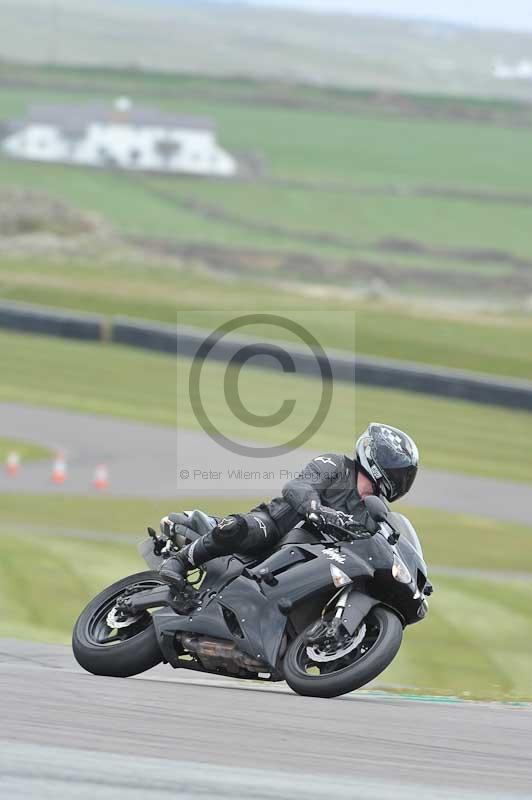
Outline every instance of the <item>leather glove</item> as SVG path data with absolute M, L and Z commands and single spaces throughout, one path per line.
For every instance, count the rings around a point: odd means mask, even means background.
M 332 525 L 343 528 L 349 528 L 350 525 L 356 524 L 353 516 L 326 506 L 319 505 L 313 501 L 313 503 L 310 511 L 307 515 L 307 518 L 312 522 L 324 525 Z
M 162 518 L 160 522 L 160 530 L 163 535 L 170 539 L 173 534 L 175 529 L 175 522 L 170 519 L 170 514 Z
M 160 523 L 161 533 L 169 539 L 171 539 L 175 532 L 175 520 L 171 519 L 175 514 L 167 514 L 166 517 L 163 517 Z
M 172 539 L 179 534 L 186 537 L 187 533 L 187 527 L 188 515 L 181 513 L 170 513 L 162 518 L 160 521 L 160 532 L 166 537 Z

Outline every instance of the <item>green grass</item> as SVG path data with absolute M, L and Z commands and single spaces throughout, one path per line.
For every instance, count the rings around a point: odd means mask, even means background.
M 4 463 L 9 453 L 13 452 L 17 452 L 20 458 L 22 467 L 25 462 L 29 462 L 43 459 L 51 457 L 52 451 L 44 447 L 23 440 L 0 437 L 0 464 Z
M 527 129 L 487 125 L 482 122 L 447 121 L 439 119 L 400 119 L 373 114 L 364 111 L 351 115 L 341 114 L 321 108 L 310 110 L 285 108 L 281 102 L 266 105 L 260 100 L 268 95 L 268 84 L 256 84 L 255 103 L 224 97 L 225 81 L 199 80 L 200 89 L 209 89 L 209 95 L 191 92 L 186 98 L 179 96 L 179 90 L 186 87 L 187 77 L 173 76 L 174 98 L 159 92 L 155 81 L 148 99 L 141 100 L 175 112 L 213 115 L 216 121 L 222 143 L 231 149 L 263 153 L 274 174 L 279 176 L 348 182 L 357 184 L 411 184 L 424 183 L 528 191 L 532 176 L 530 161 L 531 144 Z M 83 79 L 73 84 L 71 93 L 45 89 L 0 87 L 0 116 L 20 116 L 31 103 L 86 102 L 103 96 L 96 91 L 87 91 Z M 107 75 L 112 82 L 113 71 Z
M 123 347 L 68 342 L 40 337 L 1 333 L 0 338 L 4 369 L 0 379 L 0 399 L 8 401 L 23 402 L 147 421 L 169 425 L 175 424 L 175 364 L 168 356 L 142 353 Z
M 177 422 L 183 428 L 197 428 L 188 393 L 189 361 L 112 345 L 80 343 L 16 334 L 1 333 L 0 344 L 4 356 L 0 390 L 0 400 L 38 404 L 172 425 L 176 424 L 176 375 L 177 379 Z M 409 431 L 418 440 L 423 466 L 532 483 L 532 461 L 529 444 L 532 434 L 532 415 L 404 392 L 352 387 L 337 383 L 334 387 L 331 411 L 321 428 L 305 446 L 318 450 L 350 451 L 357 431 L 362 430 L 370 420 L 385 420 Z M 270 429 L 249 427 L 238 421 L 220 399 L 223 395 L 224 364 L 205 364 L 201 387 L 204 406 L 224 433 L 245 439 L 275 443 L 300 431 L 315 414 L 319 388 L 313 380 L 247 368 L 242 371 L 240 381 L 242 402 L 252 413 L 265 415 L 277 411 L 283 398 L 293 398 L 296 402 L 295 412 L 280 426 Z
M 130 533 L 142 527 L 175 506 L 169 501 L 150 502 L 134 499 L 21 496 L 4 496 L 0 513 L 0 636 L 68 643 L 74 621 L 86 602 L 109 583 L 146 567 L 131 544 L 91 542 L 44 535 L 32 526 L 99 530 Z M 529 665 L 532 654 L 532 623 L 529 612 L 530 585 L 516 581 L 506 584 L 484 580 L 435 576 L 436 592 L 431 600 L 429 617 L 421 624 L 407 629 L 399 656 L 378 682 L 378 686 L 395 688 L 427 694 L 449 694 L 462 697 L 505 700 L 532 699 L 532 685 Z M 501 558 L 498 568 L 530 569 L 532 548 L 531 530 L 505 529 L 504 525 L 434 512 L 421 512 L 415 522 L 423 517 L 427 527 L 423 541 L 429 565 L 438 553 L 447 557 L 446 564 L 491 568 L 495 551 Z M 201 507 L 221 513 L 236 509 L 222 500 L 201 499 Z M 193 507 L 199 504 L 192 499 L 183 501 L 183 507 Z M 21 548 L 19 538 L 23 527 L 25 547 Z M 28 569 L 28 550 L 34 567 Z
M 93 498 L 63 495 L 59 496 L 15 494 L 3 494 L 0 504 L 0 636 L 56 642 L 68 642 L 75 619 L 88 600 L 106 586 L 124 576 L 148 568 L 138 555 L 135 546 L 127 541 L 102 543 L 68 538 L 68 531 L 82 531 L 137 535 L 139 542 L 145 537 L 147 524 L 158 529 L 159 519 L 170 510 L 178 510 L 175 499 L 155 501 L 135 498 L 121 499 L 105 497 Z M 227 502 L 217 500 L 216 509 L 222 514 L 232 510 Z M 195 508 L 198 502 L 183 500 L 182 508 Z M 213 502 L 206 501 L 202 507 L 215 511 Z M 49 533 L 54 530 L 61 535 L 55 537 Z
M 180 243 L 206 244 L 289 255 L 316 256 L 323 262 L 351 263 L 355 258 L 395 265 L 390 283 L 408 292 L 416 282 L 402 273 L 405 267 L 439 276 L 435 286 L 423 284 L 424 292 L 452 294 L 457 261 L 442 262 L 443 256 L 389 255 L 369 250 L 380 239 L 397 236 L 442 248 L 485 248 L 531 257 L 527 207 L 451 199 L 405 196 L 370 196 L 363 193 L 291 189 L 267 184 L 209 180 L 133 178 L 122 173 L 2 160 L 0 164 L 0 185 L 45 186 L 47 191 L 81 208 L 100 212 L 121 233 L 173 239 Z M 150 103 L 169 111 L 207 114 L 217 121 L 221 143 L 234 151 L 258 152 L 264 155 L 270 174 L 279 178 L 359 186 L 440 186 L 527 193 L 532 180 L 532 145 L 527 129 L 434 119 L 400 119 L 359 109 L 356 113 L 329 112 L 323 104 L 313 109 L 287 108 L 284 100 L 312 90 L 242 82 L 193 79 L 180 76 L 165 76 L 158 85 L 156 76 L 138 75 L 140 93 L 149 90 Z M 81 102 L 98 98 L 98 90 L 87 88 L 93 78 L 109 87 L 124 81 L 124 73 L 76 70 L 60 73 L 72 91 L 55 91 L 44 88 L 0 88 L 0 116 L 20 116 L 31 102 Z M 487 280 L 515 270 L 501 257 L 493 262 L 470 262 L 466 255 L 462 270 L 475 272 L 480 280 L 470 293 L 517 294 L 510 281 L 493 286 Z M 182 204 L 191 199 L 219 208 L 226 219 L 207 218 Z M 329 243 L 309 240 L 309 233 L 340 238 Z M 352 266 L 352 280 L 357 281 L 357 268 Z M 291 277 L 302 279 L 295 266 Z M 274 224 L 284 231 L 265 229 Z
M 40 527 L 64 533 L 71 531 L 91 531 L 135 535 L 142 540 L 147 525 L 157 528 L 159 520 L 166 512 L 186 509 L 201 508 L 209 513 L 222 515 L 237 511 L 245 511 L 267 498 L 253 498 L 232 499 L 201 497 L 158 499 L 72 496 L 68 495 L 48 495 L 4 494 L 0 506 L 0 531 L 7 532 L 11 530 L 29 532 Z M 427 509 L 413 508 L 402 502 L 396 509 L 407 515 L 420 535 L 426 560 L 429 566 L 454 567 L 517 573 L 532 572 L 532 528 L 468 515 L 451 514 Z M 437 575 L 434 583 L 439 584 L 441 578 Z
M 169 4 L 124 4 L 111 8 L 105 3 L 71 2 L 60 18 L 54 39 L 48 7 L 25 0 L 5 0 L 3 7 L 4 57 L 38 64 L 31 69 L 8 66 L 8 76 L 36 75 L 44 85 L 53 77 L 68 86 L 76 76 L 84 83 L 93 75 L 108 92 L 129 93 L 137 81 L 148 92 L 164 89 L 175 95 L 176 82 L 170 71 L 195 72 L 232 77 L 231 88 L 246 88 L 253 101 L 253 81 L 245 81 L 246 76 L 278 81 L 272 89 L 290 101 L 314 97 L 322 99 L 328 88 L 333 101 L 355 93 L 362 97 L 368 85 L 380 93 L 381 106 L 397 112 L 415 105 L 406 93 L 424 92 L 429 114 L 453 105 L 471 112 L 482 108 L 482 101 L 469 100 L 468 95 L 529 98 L 525 81 L 498 81 L 487 68 L 496 53 L 508 54 L 526 52 L 526 33 L 507 31 L 482 31 L 464 26 L 453 30 L 444 25 L 429 32 L 423 23 L 366 16 L 324 15 L 318 19 L 312 14 L 283 9 L 249 7 L 245 4 L 225 4 L 214 9 L 216 25 L 215 39 L 213 31 L 213 8 L 193 2 L 172 10 Z M 84 70 L 77 66 L 82 63 L 114 65 L 122 71 L 110 75 L 104 68 Z M 206 82 L 190 77 L 179 82 L 200 91 Z M 326 89 L 300 86 L 285 87 L 290 80 L 317 83 Z M 75 65 L 73 70 L 40 66 L 49 61 Z M 452 63 L 453 70 L 439 69 L 434 59 Z M 35 29 L 29 42 L 25 22 L 30 18 Z M 102 36 L 102 30 L 120 31 L 120 36 Z M 405 92 L 401 102 L 393 98 L 393 90 Z M 505 105 L 504 99 L 493 102 L 496 107 Z M 150 69 L 159 70 L 154 76 L 145 73 Z M 329 90 L 336 85 L 345 91 Z M 438 101 L 436 95 L 450 94 Z M 221 90 L 223 100 L 228 94 Z
M 353 110 L 359 111 L 360 107 L 357 102 L 370 102 L 375 98 L 376 90 L 368 87 L 359 88 L 346 88 L 329 85 L 324 88 L 311 84 L 280 82 L 241 75 L 216 78 L 202 73 L 168 72 L 151 69 L 133 71 L 125 67 L 90 67 L 78 65 L 40 64 L 5 62 L 3 66 L 3 74 L 7 80 L 22 80 L 24 85 L 49 90 L 58 84 L 64 92 L 67 85 L 78 91 L 82 88 L 86 91 L 103 91 L 112 96 L 137 90 L 150 97 L 160 94 L 174 93 L 179 88 L 186 97 L 208 97 L 220 103 L 232 100 L 242 102 L 243 96 L 250 105 L 264 105 L 261 90 L 265 92 L 269 102 L 274 103 L 273 92 L 277 89 L 277 95 L 289 99 L 303 98 L 319 101 L 326 105 L 327 100 L 353 100 Z M 500 97 L 485 97 L 431 93 L 394 93 L 388 95 L 388 110 L 395 108 L 394 104 L 406 99 L 418 102 L 427 112 L 462 110 L 466 113 L 473 110 L 488 112 L 521 112 L 525 114 L 529 111 L 528 105 L 517 99 Z
M 463 248 L 501 250 L 530 260 L 532 251 L 527 233 L 528 208 L 490 203 L 476 204 L 468 200 L 433 198 L 367 196 L 363 194 L 289 189 L 267 185 L 169 178 L 158 184 L 154 181 L 127 176 L 123 173 L 30 162 L 16 161 L 0 158 L 0 185 L 25 187 L 46 186 L 48 192 L 87 211 L 97 211 L 122 233 L 174 239 L 181 242 L 268 251 L 304 253 L 344 261 L 366 256 L 367 249 L 387 238 L 399 238 L 417 241 L 430 247 L 459 249 Z M 227 219 L 213 219 L 184 206 L 190 200 L 220 209 Z M 431 256 L 409 258 L 404 256 L 397 263 L 398 278 L 401 264 L 413 263 L 417 270 L 424 264 L 433 272 Z M 393 263 L 394 255 L 379 254 L 380 264 Z M 310 240 L 308 235 L 333 237 L 329 243 Z M 489 266 L 480 265 L 476 268 L 488 277 L 492 274 Z M 278 230 L 268 231 L 268 225 L 278 226 Z
M 0 575 L 0 607 L 1 611 L 0 636 L 51 641 L 67 642 L 76 618 L 88 600 L 107 585 L 125 575 L 142 570 L 143 563 L 134 548 L 123 545 L 107 544 L 66 540 L 62 538 L 26 536 L 24 548 L 16 537 L 0 534 Z M 28 570 L 28 553 L 35 568 Z
M 305 189 L 290 189 L 268 185 L 254 185 L 205 181 L 159 179 L 141 181 L 145 187 L 157 186 L 171 199 L 196 198 L 207 206 L 217 207 L 237 219 L 257 224 L 273 224 L 293 233 L 289 236 L 277 236 L 279 245 L 286 240 L 299 242 L 300 247 L 306 247 L 306 236 L 320 232 L 356 243 L 355 247 L 335 245 L 333 251 L 349 255 L 366 245 L 388 237 L 416 240 L 428 246 L 463 248 L 501 249 L 529 258 L 532 252 L 528 228 L 529 208 L 516 206 L 509 209 L 497 203 L 474 204 L 469 200 L 391 196 L 373 196 L 362 193 L 338 193 Z M 235 223 L 226 226 L 232 234 L 234 244 L 238 244 L 240 235 L 246 235 L 245 225 Z M 204 222 L 207 227 L 212 223 Z
M 74 530 L 104 532 L 119 534 L 138 535 L 140 541 L 145 534 L 148 525 L 157 529 L 160 518 L 170 511 L 175 511 L 200 507 L 208 512 L 225 514 L 235 510 L 235 500 L 229 501 L 222 498 L 172 498 L 152 500 L 145 498 L 123 498 L 107 496 L 91 497 L 62 494 L 58 495 L 40 494 L 33 495 L 10 493 L 2 495 L 0 506 L 0 527 L 4 532 L 9 530 L 12 525 L 16 530 L 42 526 L 48 529 L 56 527 L 63 532 Z M 249 498 L 236 504 L 243 508 L 252 503 Z
M 238 232 L 236 239 L 231 230 L 224 223 L 206 222 L 192 213 L 177 208 L 163 199 L 156 197 L 139 181 L 129 180 L 124 174 L 95 169 L 87 169 L 65 166 L 13 161 L 0 157 L 0 185 L 32 188 L 45 186 L 49 193 L 87 211 L 96 211 L 122 233 L 160 237 L 168 237 L 183 241 L 202 242 L 206 239 L 216 244 L 225 245 L 237 243 L 250 247 L 277 248 L 276 237 L 258 236 L 253 233 Z M 296 245 L 286 243 L 286 249 L 296 249 Z
M 433 565 L 451 567 L 521 573 L 526 572 L 532 573 L 532 527 L 463 514 L 453 514 L 422 508 L 415 508 L 409 505 L 407 499 L 393 508 L 402 512 L 411 520 L 421 539 L 425 558 L 429 566 Z M 434 582 L 440 584 L 439 575 Z
M 404 643 L 394 663 L 382 676 L 382 682 L 401 687 L 408 686 L 414 691 L 425 694 L 446 694 L 473 699 L 532 700 L 532 674 L 530 670 L 530 661 L 532 657 L 532 619 L 530 615 L 530 583 L 513 583 L 506 585 L 489 581 L 452 578 L 438 578 L 437 591 L 431 599 L 429 616 L 421 623 L 405 630 Z
M 494 314 L 454 313 L 419 306 L 409 307 L 396 302 L 366 301 L 341 294 L 331 297 L 326 295 L 317 302 L 303 287 L 282 288 L 244 278 L 220 280 L 199 271 L 181 271 L 172 266 L 159 266 L 118 260 L 110 264 L 85 261 L 60 262 L 3 258 L 0 262 L 0 298 L 7 300 L 15 300 L 98 313 L 109 316 L 126 315 L 174 324 L 178 316 L 180 323 L 214 328 L 228 318 L 228 311 L 298 310 L 298 315 L 325 346 L 350 351 L 355 343 L 357 353 L 388 358 L 395 358 L 528 379 L 532 378 L 532 348 L 523 345 L 532 338 L 532 320 L 526 316 Z M 264 335 L 275 336 L 275 329 L 269 328 Z

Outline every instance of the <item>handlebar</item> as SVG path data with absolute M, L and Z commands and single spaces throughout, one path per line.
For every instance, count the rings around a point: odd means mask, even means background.
M 322 523 L 318 514 L 312 513 L 307 516 L 307 520 L 313 524 L 319 530 L 341 539 L 346 540 L 350 538 L 359 539 L 359 540 L 372 538 L 374 534 L 368 531 L 362 526 L 357 526 L 357 531 L 349 527 L 343 527 L 335 525 L 332 523 Z
M 334 525 L 333 523 L 322 523 L 317 513 L 312 513 L 307 516 L 307 520 L 313 524 L 319 530 L 343 540 L 366 540 L 381 532 L 390 545 L 395 545 L 400 537 L 400 533 L 394 529 L 392 525 L 387 521 L 379 524 L 379 528 L 375 532 L 371 533 L 361 524 L 356 523 L 356 529 Z M 387 536 L 382 529 L 384 524 L 390 529 L 391 533 Z

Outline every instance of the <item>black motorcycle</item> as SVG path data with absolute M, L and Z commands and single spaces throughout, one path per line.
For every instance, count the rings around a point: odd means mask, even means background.
M 143 555 L 152 570 L 131 575 L 102 591 L 82 612 L 73 629 L 73 652 L 81 667 L 94 674 L 121 677 L 136 675 L 164 661 L 174 667 L 252 680 L 285 681 L 297 694 L 330 698 L 355 690 L 375 678 L 391 663 L 400 646 L 404 627 L 422 620 L 428 612 L 427 596 L 432 592 L 419 540 L 410 522 L 400 514 L 390 512 L 382 501 L 372 496 L 365 501 L 374 532 L 319 526 L 317 520 L 299 524 L 282 538 L 274 551 L 263 560 L 237 555 L 215 559 L 189 576 L 190 588 L 178 597 L 161 579 L 156 570 L 164 558 L 214 526 L 216 520 L 200 511 L 191 512 L 187 520 L 187 540 L 168 540 L 149 529 L 150 536 L 143 545 Z

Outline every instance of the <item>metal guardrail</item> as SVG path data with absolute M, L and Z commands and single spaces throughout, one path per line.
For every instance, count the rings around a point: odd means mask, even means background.
M 408 391 L 484 404 L 532 411 L 532 382 L 503 378 L 417 363 L 350 355 L 342 352 L 327 350 L 327 357 L 334 380 L 382 388 Z M 208 358 L 225 362 L 242 363 L 251 359 L 254 366 L 281 371 L 280 347 L 288 353 L 296 373 L 318 378 L 324 365 L 322 357 L 295 345 L 277 344 L 270 342 L 259 345 L 241 336 L 227 336 L 216 344 L 208 354 Z M 116 342 L 168 352 L 192 358 L 196 356 L 201 345 L 213 343 L 209 332 L 191 328 L 156 325 L 125 319 L 119 319 L 114 322 L 111 337 Z
M 206 358 L 227 363 L 241 364 L 251 360 L 252 366 L 279 371 L 287 368 L 300 374 L 313 377 L 328 374 L 328 364 L 334 380 L 388 389 L 401 390 L 495 406 L 532 411 L 532 381 L 508 379 L 417 363 L 350 355 L 343 352 L 329 350 L 325 357 L 292 344 L 270 342 L 259 344 L 241 336 L 227 336 L 215 344 L 209 332 L 191 328 L 164 325 L 126 318 L 116 318 L 110 323 L 101 316 L 44 309 L 26 304 L 0 303 L 0 328 L 86 340 L 107 340 L 119 344 L 192 358 L 213 344 Z
M 18 303 L 0 303 L 0 327 L 16 331 L 92 341 L 104 339 L 107 326 L 104 317 L 77 312 L 59 311 L 48 308 L 37 307 L 30 304 Z
M 171 326 L 154 324 L 126 318 L 115 318 L 112 323 L 110 334 L 110 339 L 113 343 L 125 345 L 176 355 L 177 351 L 177 329 Z

